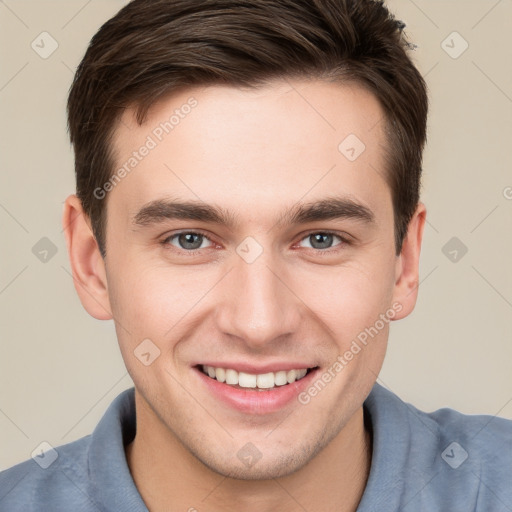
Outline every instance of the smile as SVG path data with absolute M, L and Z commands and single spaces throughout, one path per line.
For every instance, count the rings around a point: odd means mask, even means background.
M 254 374 L 243 372 L 239 372 L 233 369 L 225 368 L 221 368 L 205 365 L 199 366 L 203 373 L 207 375 L 211 378 L 236 388 L 243 389 L 251 388 L 263 391 L 272 389 L 278 386 L 282 386 L 293 383 L 305 377 L 313 368 L 308 368 L 284 370 L 259 374 Z
M 230 408 L 245 414 L 256 415 L 264 415 L 278 412 L 291 405 L 302 406 L 297 398 L 301 392 L 308 388 L 319 373 L 320 366 L 305 368 L 303 363 L 274 363 L 258 367 L 247 363 L 239 362 L 232 365 L 227 363 L 215 365 L 198 363 L 193 367 L 198 385 L 208 396 Z M 236 366 L 238 370 L 229 367 Z

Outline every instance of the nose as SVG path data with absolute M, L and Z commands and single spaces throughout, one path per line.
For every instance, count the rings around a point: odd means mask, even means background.
M 234 267 L 224 281 L 223 297 L 216 308 L 216 317 L 218 327 L 224 334 L 239 338 L 247 347 L 256 351 L 266 349 L 268 345 L 282 337 L 288 336 L 299 328 L 301 315 L 301 310 L 305 307 L 302 301 L 294 294 L 289 272 L 282 265 L 278 265 L 269 254 L 263 252 L 255 262 L 248 263 L 241 258 L 235 258 Z

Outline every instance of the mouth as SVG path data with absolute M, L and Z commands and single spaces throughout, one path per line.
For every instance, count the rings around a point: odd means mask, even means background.
M 279 370 L 271 372 L 259 373 L 258 374 L 239 371 L 231 368 L 216 367 L 208 365 L 199 364 L 194 367 L 200 371 L 211 379 L 229 386 L 232 388 L 248 391 L 268 392 L 280 387 L 288 386 L 303 379 L 312 372 L 318 368 L 318 366 L 307 368 L 299 368 L 287 370 Z
M 300 363 L 283 363 L 257 367 L 243 363 L 232 364 L 238 369 L 229 368 L 230 364 L 216 363 L 220 366 L 198 364 L 192 367 L 199 389 L 218 403 L 240 413 L 249 415 L 262 417 L 280 412 L 290 407 L 304 407 L 303 403 L 299 399 L 301 393 L 313 384 L 320 371 L 320 366 L 306 367 Z

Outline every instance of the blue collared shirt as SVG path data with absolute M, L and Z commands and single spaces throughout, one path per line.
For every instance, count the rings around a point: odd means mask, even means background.
M 370 475 L 357 512 L 512 512 L 512 421 L 487 415 L 465 415 L 446 407 L 430 414 L 420 411 L 377 383 L 364 403 L 365 421 L 372 427 L 373 451 Z M 148 512 L 146 507 L 133 481 L 127 463 L 124 448 L 135 436 L 135 416 L 134 387 L 121 393 L 111 404 L 91 435 L 55 448 L 55 452 L 49 452 L 38 461 L 30 459 L 0 473 L 0 512 Z

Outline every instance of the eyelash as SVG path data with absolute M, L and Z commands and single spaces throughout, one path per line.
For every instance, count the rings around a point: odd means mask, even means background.
M 159 243 L 167 249 L 176 251 L 180 253 L 184 253 L 190 257 L 194 256 L 205 249 L 199 249 L 189 250 L 176 248 L 168 243 L 174 238 L 183 234 L 197 234 L 202 236 L 212 243 L 216 244 L 208 235 L 200 230 L 193 231 L 182 231 L 174 233 L 168 236 Z M 324 249 L 306 248 L 312 250 L 319 254 L 330 254 L 338 252 L 346 245 L 351 245 L 351 241 L 349 239 L 338 232 L 326 230 L 319 230 L 306 233 L 299 241 L 299 242 L 315 234 L 332 235 L 337 237 L 340 239 L 341 243 L 334 247 L 342 246 L 339 248 L 332 248 Z

